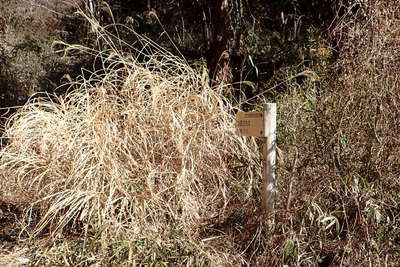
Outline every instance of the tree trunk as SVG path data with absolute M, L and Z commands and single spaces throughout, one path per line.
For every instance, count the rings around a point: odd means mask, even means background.
M 224 52 L 228 50 L 229 33 L 228 24 L 228 12 L 229 6 L 228 0 L 210 0 L 211 7 L 212 41 L 209 49 L 206 55 L 206 58 L 211 77 L 213 77 L 217 82 L 230 83 L 231 81 L 231 73 L 229 61 L 229 55 L 224 53 Z

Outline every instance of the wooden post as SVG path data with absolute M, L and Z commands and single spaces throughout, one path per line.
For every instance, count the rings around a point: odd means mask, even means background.
M 263 112 L 254 111 L 248 112 L 243 112 L 239 111 L 236 115 L 236 125 L 238 134 L 242 136 L 255 136 L 263 138 L 263 143 L 261 149 L 263 170 L 262 170 L 261 193 L 261 209 L 265 218 L 269 215 L 273 222 L 272 212 L 274 208 L 275 182 L 275 172 L 276 150 L 276 133 L 277 107 L 276 103 L 268 103 L 263 105 Z
M 277 110 L 276 103 L 268 103 L 263 105 L 263 125 L 264 141 L 262 149 L 263 159 L 263 173 L 261 189 L 262 205 L 262 210 L 265 216 L 269 216 L 272 212 L 274 207 L 275 183 L 275 173 L 276 151 L 276 122 Z

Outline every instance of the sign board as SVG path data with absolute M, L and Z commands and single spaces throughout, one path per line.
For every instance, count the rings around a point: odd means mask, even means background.
M 239 111 L 236 115 L 236 127 L 239 135 L 244 136 L 264 136 L 263 117 L 263 112 L 251 111 L 253 112 L 241 112 Z

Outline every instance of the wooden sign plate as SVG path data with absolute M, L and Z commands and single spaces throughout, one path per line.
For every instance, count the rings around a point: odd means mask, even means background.
M 263 117 L 263 112 L 253 111 L 251 112 L 238 112 L 236 115 L 236 127 L 239 135 L 244 136 L 264 136 Z

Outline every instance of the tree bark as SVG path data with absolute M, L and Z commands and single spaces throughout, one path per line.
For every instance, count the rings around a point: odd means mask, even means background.
M 209 49 L 206 55 L 206 58 L 210 74 L 211 78 L 212 77 L 218 82 L 231 83 L 231 74 L 229 60 L 229 55 L 223 52 L 228 50 L 229 39 L 228 18 L 228 13 L 229 5 L 228 0 L 211 0 L 211 11 L 212 41 L 210 45 Z

